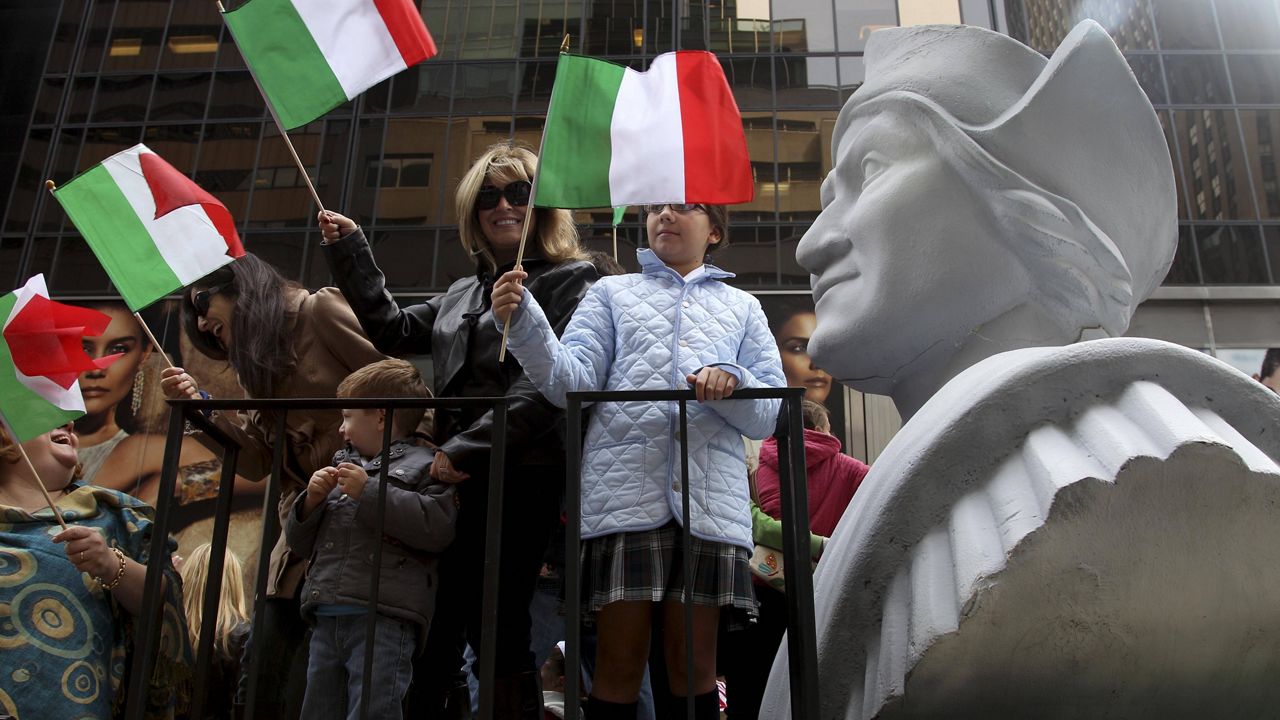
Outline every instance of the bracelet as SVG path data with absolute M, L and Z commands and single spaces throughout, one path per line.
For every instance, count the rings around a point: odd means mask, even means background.
M 111 550 L 116 556 L 119 562 L 118 569 L 115 576 L 109 583 L 99 576 L 94 578 L 104 590 L 110 591 L 117 587 L 124 577 L 126 564 L 124 553 L 118 548 L 111 548 Z

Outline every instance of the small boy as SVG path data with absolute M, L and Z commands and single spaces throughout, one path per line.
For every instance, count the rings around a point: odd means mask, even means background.
M 393 413 L 389 465 L 385 474 L 381 472 L 381 451 L 386 411 L 380 410 L 345 410 L 339 431 L 348 446 L 334 455 L 333 465 L 318 470 L 291 509 L 284 530 L 289 549 L 310 560 L 301 605 L 303 614 L 313 625 L 302 717 L 358 716 L 361 700 L 369 594 L 376 544 L 382 544 L 373 669 L 369 718 L 402 718 L 402 704 L 411 679 L 413 652 L 422 649 L 434 608 L 439 555 L 453 539 L 457 507 L 452 486 L 429 480 L 433 452 L 412 442 L 410 435 L 424 415 L 424 409 L 399 409 Z M 337 388 L 338 398 L 431 397 L 418 371 L 407 361 L 388 359 L 367 366 L 349 375 Z M 384 534 L 379 538 L 374 531 L 381 478 L 391 477 L 387 486 Z

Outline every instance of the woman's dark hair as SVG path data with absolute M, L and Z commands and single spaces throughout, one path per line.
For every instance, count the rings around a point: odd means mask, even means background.
M 182 299 L 183 326 L 194 347 L 209 358 L 228 361 L 249 396 L 257 398 L 270 398 L 279 384 L 296 367 L 296 358 L 289 332 L 294 314 L 288 311 L 287 292 L 302 287 L 280 274 L 274 266 L 250 253 L 246 254 L 192 284 L 184 293 Z M 224 350 L 214 335 L 199 330 L 197 312 L 192 300 L 193 291 L 219 287 L 218 294 L 234 302 L 230 347 Z
M 779 295 L 769 296 L 762 301 L 762 306 L 771 331 L 776 337 L 784 325 L 797 315 L 806 314 L 815 314 L 814 304 L 811 295 L 805 294 L 803 295 Z

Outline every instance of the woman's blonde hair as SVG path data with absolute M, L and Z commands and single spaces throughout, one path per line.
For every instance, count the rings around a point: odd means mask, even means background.
M 225 555 L 215 634 L 216 651 L 227 658 L 232 654 L 231 641 L 232 631 L 241 623 L 249 621 L 244 589 L 242 566 L 237 556 L 228 548 Z M 183 584 L 184 603 L 192 647 L 198 649 L 203 614 L 202 608 L 209 566 L 211 545 L 206 543 L 195 548 L 182 564 L 180 573 Z
M 502 186 L 517 181 L 531 182 L 536 172 L 538 160 L 534 152 L 523 146 L 501 143 L 490 146 L 473 164 L 462 179 L 457 189 L 455 198 L 461 244 L 475 263 L 482 259 L 490 270 L 497 270 L 497 262 L 479 225 L 475 202 L 480 189 L 488 182 Z M 550 208 L 532 208 L 540 256 L 552 263 L 589 259 L 580 244 L 578 232 L 571 213 L 567 210 Z

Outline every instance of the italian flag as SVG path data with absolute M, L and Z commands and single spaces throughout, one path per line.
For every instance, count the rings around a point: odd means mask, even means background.
M 81 372 L 105 367 L 118 359 L 119 354 L 92 360 L 83 350 L 83 337 L 102 335 L 110 321 L 109 316 L 92 309 L 70 306 L 50 301 L 43 275 L 35 275 L 23 287 L 0 298 L 0 320 L 4 321 L 0 351 L 0 413 L 18 441 L 23 442 L 84 415 L 85 409 L 77 378 Z
M 241 53 L 284 128 L 291 129 L 305 125 L 385 79 L 436 54 L 436 48 L 414 0 L 249 0 L 223 16 Z
M 195 281 L 245 253 L 227 207 L 141 143 L 108 158 L 54 191 L 55 197 L 92 248 L 126 303 L 134 312 Z
M 544 133 L 535 204 L 542 207 L 595 208 L 663 202 L 725 204 L 751 201 L 754 185 L 740 113 L 715 54 L 703 51 L 681 51 L 657 56 L 647 72 L 639 72 L 609 62 L 567 54 L 560 56 Z

